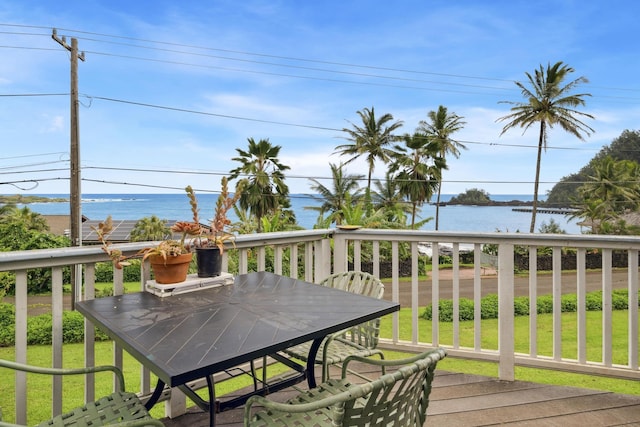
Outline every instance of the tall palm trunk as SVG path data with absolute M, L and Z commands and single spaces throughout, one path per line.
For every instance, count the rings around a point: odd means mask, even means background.
M 435 225 L 435 231 L 438 231 L 439 227 L 439 211 L 441 196 L 441 183 L 442 182 L 438 183 L 438 188 L 436 206 Z
M 530 233 L 534 233 L 535 229 L 536 218 L 538 202 L 539 181 L 541 165 L 541 158 L 545 132 L 546 127 L 546 123 L 543 119 L 540 123 L 540 130 L 538 146 L 537 154 L 536 169 L 535 178 L 533 199 L 532 210 L 532 214 L 530 228 Z
M 417 210 L 417 202 L 412 202 L 412 214 L 411 225 L 411 229 L 414 229 L 415 223 L 416 214 Z

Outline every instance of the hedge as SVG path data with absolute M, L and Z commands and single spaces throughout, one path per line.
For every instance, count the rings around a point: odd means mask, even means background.
M 43 314 L 27 318 L 27 345 L 52 345 L 52 314 Z M 81 313 L 74 311 L 63 311 L 63 343 L 78 343 L 83 342 L 84 336 L 84 318 Z M 8 303 L 0 303 L 0 346 L 6 347 L 15 345 L 15 305 Z M 96 340 L 100 341 L 109 340 L 108 336 L 99 330 L 96 330 Z
M 491 319 L 498 318 L 498 298 L 497 294 L 491 294 L 481 298 L 481 319 Z M 459 321 L 474 320 L 474 300 L 466 298 L 461 298 L 459 304 Z M 628 309 L 628 293 L 626 289 L 613 290 L 612 299 L 612 306 L 613 310 L 624 310 Z M 586 311 L 602 311 L 602 291 L 589 292 L 586 296 Z M 441 300 L 438 305 L 439 309 L 439 320 L 443 322 L 449 322 L 453 321 L 453 300 Z M 536 306 L 538 314 L 553 313 L 553 296 L 549 295 L 538 297 Z M 529 297 L 516 297 L 514 300 L 514 314 L 517 316 L 529 316 Z M 561 312 L 573 312 L 577 311 L 577 294 L 566 294 L 561 297 Z M 433 308 L 431 304 L 426 308 L 421 317 L 431 321 Z

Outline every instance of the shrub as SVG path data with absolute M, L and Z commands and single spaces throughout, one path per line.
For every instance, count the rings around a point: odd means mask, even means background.
M 481 298 L 481 319 L 487 319 L 498 318 L 498 298 L 497 294 L 491 294 Z M 473 300 L 465 298 L 461 298 L 459 308 L 459 321 L 473 320 L 474 316 L 474 304 Z M 612 298 L 612 308 L 615 310 L 624 310 L 628 309 L 628 294 L 626 290 L 621 289 L 613 291 Z M 586 294 L 586 311 L 602 311 L 602 291 L 597 291 Z M 449 322 L 453 321 L 453 300 L 439 300 L 439 320 L 445 322 Z M 550 295 L 544 295 L 537 298 L 537 314 L 547 314 L 553 312 L 553 297 Z M 517 316 L 525 316 L 529 315 L 529 297 L 518 297 L 514 299 L 514 314 Z M 561 312 L 575 312 L 577 309 L 577 296 L 574 294 L 566 294 L 561 297 Z M 428 320 L 432 320 L 432 306 L 428 305 L 421 316 Z
M 52 345 L 52 314 L 44 314 L 37 316 L 27 318 L 27 345 Z M 79 312 L 71 311 L 65 311 L 63 314 L 63 343 L 78 343 L 83 341 L 84 335 L 84 317 Z M 15 345 L 15 308 L 13 304 L 5 303 L 0 303 L 0 346 L 11 346 Z M 109 340 L 108 336 L 99 330 L 96 330 L 96 341 Z
M 113 282 L 113 266 L 111 262 L 100 262 L 96 263 L 95 272 L 95 281 L 99 283 L 106 283 Z M 140 282 L 141 278 L 140 268 L 141 264 L 141 260 L 137 259 L 132 259 L 127 261 L 131 264 L 123 267 L 123 280 L 126 282 Z
M 528 316 L 529 314 L 529 298 L 527 297 L 517 297 L 514 301 L 514 312 L 515 316 Z

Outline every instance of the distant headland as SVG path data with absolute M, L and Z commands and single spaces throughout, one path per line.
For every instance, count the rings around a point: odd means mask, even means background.
M 66 198 L 53 198 L 40 196 L 36 196 L 28 195 L 30 196 L 18 195 L 0 195 L 0 204 L 18 204 L 41 203 L 52 203 L 67 202 L 70 200 Z

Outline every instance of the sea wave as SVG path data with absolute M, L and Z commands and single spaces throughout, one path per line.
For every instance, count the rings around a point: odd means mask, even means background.
M 147 201 L 150 199 L 138 198 L 83 198 L 81 203 L 100 203 L 123 202 L 138 202 Z

